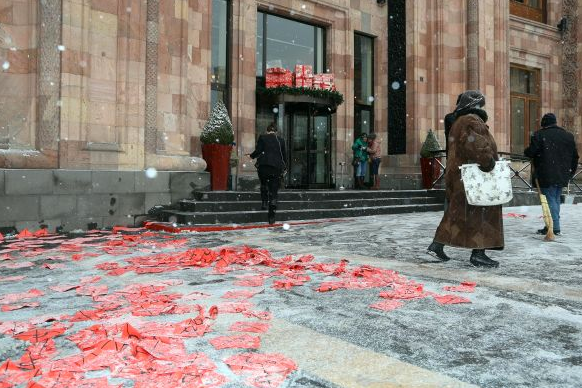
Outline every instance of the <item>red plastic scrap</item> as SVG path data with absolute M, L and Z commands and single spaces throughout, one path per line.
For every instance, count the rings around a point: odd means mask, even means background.
M 297 365 L 291 360 L 280 354 L 243 353 L 229 357 L 225 362 L 235 374 L 248 374 L 246 381 L 249 385 L 260 388 L 277 388 L 282 384 L 290 373 L 297 369 Z
M 425 292 L 422 284 L 411 282 L 407 284 L 398 284 L 394 285 L 394 290 L 382 292 L 378 295 L 383 298 L 390 299 L 407 300 L 414 299 L 418 299 L 425 298 L 431 294 Z
M 105 295 L 108 293 L 108 289 L 107 285 L 101 285 L 91 286 L 86 285 L 79 287 L 78 287 L 75 292 L 79 295 L 95 296 L 100 295 Z
M 6 312 L 20 309 L 25 308 L 36 307 L 40 306 L 40 303 L 36 302 L 29 302 L 31 303 L 27 303 L 12 305 L 4 305 L 1 307 L 1 311 Z
M 218 312 L 223 313 L 241 313 L 245 311 L 249 310 L 254 306 L 253 303 L 249 302 L 233 302 L 231 303 L 224 303 L 220 304 L 217 306 L 218 310 Z
M 270 312 L 266 311 L 256 311 L 248 310 L 242 312 L 243 315 L 250 318 L 257 318 L 263 320 L 270 320 L 272 319 L 272 315 Z
M 25 228 L 17 235 L 17 238 L 22 239 L 27 238 L 31 238 L 35 237 L 29 230 Z
M 243 335 L 229 336 L 222 336 L 213 338 L 209 340 L 210 344 L 216 349 L 218 350 L 230 348 L 253 349 L 258 349 L 260 346 L 260 337 L 244 334 Z
M 395 300 L 386 300 L 384 301 L 378 302 L 370 305 L 370 307 L 376 309 L 384 311 L 390 311 L 401 307 L 404 305 L 402 302 Z
M 242 277 L 241 276 L 241 280 L 236 281 L 235 280 L 234 285 L 246 287 L 260 287 L 264 285 L 264 280 L 270 276 L 266 275 L 254 275 L 252 276 L 246 275 Z
M 241 321 L 237 321 L 231 325 L 229 330 L 231 331 L 244 332 L 263 333 L 267 332 L 271 325 L 267 323 L 255 322 Z
M 206 333 L 211 332 L 210 326 L 204 323 L 203 315 L 193 319 L 189 319 L 175 324 L 173 334 L 177 335 L 181 337 L 201 337 Z
M 6 294 L 0 297 L 0 304 L 9 304 L 20 301 L 26 299 L 30 299 L 38 297 L 44 295 L 44 292 L 37 289 L 30 289 L 29 291 L 21 293 Z
M 209 317 L 212 319 L 216 319 L 216 318 L 218 314 L 218 307 L 216 306 L 211 306 L 208 311 Z
M 13 387 L 15 383 L 15 385 L 21 384 L 28 381 L 39 373 L 38 369 L 31 370 L 22 368 L 11 360 L 7 359 L 4 363 L 0 365 L 0 387 Z
M 222 298 L 231 299 L 247 299 L 251 298 L 255 295 L 264 291 L 264 288 L 263 290 L 255 291 L 246 290 L 228 291 L 222 296 Z
M 462 292 L 471 293 L 475 292 L 476 282 L 464 281 L 462 282 L 461 282 L 459 286 L 444 286 L 442 290 L 456 292 Z
M 471 303 L 471 301 L 467 298 L 455 295 L 433 295 L 433 297 L 438 303 L 442 305 L 447 304 Z
M 95 283 L 101 280 L 101 277 L 99 276 L 86 276 L 88 277 L 83 277 L 80 279 L 80 283 L 83 285 L 93 283 Z
M 14 335 L 14 338 L 34 343 L 46 341 L 49 339 L 62 335 L 67 329 L 64 325 L 58 323 L 54 323 L 52 327 L 47 329 L 41 328 L 36 328 Z

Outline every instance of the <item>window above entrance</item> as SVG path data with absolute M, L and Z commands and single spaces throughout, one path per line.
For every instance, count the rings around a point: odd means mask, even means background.
M 543 23 L 547 23 L 547 13 L 546 0 L 510 0 L 510 13 L 514 15 L 535 21 Z
M 323 73 L 325 69 L 325 30 L 320 27 L 273 15 L 258 11 L 257 20 L 256 51 L 256 76 L 263 78 L 267 68 L 274 67 L 281 67 L 287 69 L 294 69 L 296 65 L 312 65 L 314 73 Z

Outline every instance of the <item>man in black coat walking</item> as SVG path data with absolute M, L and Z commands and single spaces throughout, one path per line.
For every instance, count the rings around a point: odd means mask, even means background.
M 576 172 L 579 158 L 573 134 L 557 125 L 556 116 L 552 113 L 547 113 L 542 117 L 541 128 L 532 135 L 529 146 L 524 151 L 525 155 L 533 159 L 534 179 L 538 180 L 542 194 L 546 196 L 553 222 L 554 234 L 560 235 L 560 201 L 563 187 L 567 186 L 569 181 Z M 546 234 L 548 229 L 544 228 L 538 231 L 539 234 Z
M 285 143 L 283 139 L 277 135 L 277 125 L 273 123 L 267 127 L 267 133 L 260 136 L 258 140 L 254 151 L 247 155 L 253 159 L 257 158 L 257 165 L 260 184 L 260 188 L 262 203 L 262 211 L 268 207 L 268 220 L 269 224 L 275 223 L 275 213 L 277 206 L 277 199 L 281 176 L 283 171 L 286 170 L 286 152 Z

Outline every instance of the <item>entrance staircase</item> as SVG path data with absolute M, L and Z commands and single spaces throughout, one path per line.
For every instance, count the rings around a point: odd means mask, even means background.
M 276 217 L 277 222 L 293 220 L 325 219 L 366 216 L 370 215 L 438 211 L 443 209 L 444 191 L 438 190 L 408 190 L 396 191 L 390 190 L 368 191 L 299 191 L 285 190 L 280 192 Z M 259 192 L 237 191 L 210 191 L 208 192 L 194 192 L 194 199 L 181 200 L 173 209 L 165 209 L 157 213 L 158 221 L 170 222 L 182 225 L 238 224 L 266 222 L 267 210 L 260 210 L 261 201 Z

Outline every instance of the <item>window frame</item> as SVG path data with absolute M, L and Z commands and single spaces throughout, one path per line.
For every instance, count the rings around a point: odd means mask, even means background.
M 226 42 L 226 61 L 225 76 L 226 78 L 224 83 L 214 82 L 211 77 L 210 81 L 211 95 L 213 90 L 215 91 L 223 93 L 223 102 L 226 107 L 229 114 L 231 109 L 230 105 L 231 97 L 230 89 L 231 79 L 231 69 L 232 47 L 232 0 L 220 0 L 226 2 L 226 21 L 227 25 Z M 211 59 L 212 57 L 212 51 L 214 48 L 212 41 L 212 31 L 211 34 Z M 212 58 L 211 60 L 211 75 L 212 73 Z M 212 96 L 209 100 L 212 101 Z M 209 107 L 212 111 L 212 106 Z M 214 15 L 213 11 L 212 15 Z
M 318 68 L 322 70 L 322 73 L 326 72 L 327 55 L 326 50 L 327 28 L 324 26 L 318 24 L 306 22 L 302 20 L 293 18 L 288 16 L 266 11 L 262 9 L 258 9 L 256 14 L 263 14 L 262 29 L 263 36 L 262 41 L 263 46 L 262 51 L 261 75 L 256 76 L 257 82 L 257 86 L 265 87 L 265 79 L 267 60 L 267 41 L 266 41 L 268 33 L 267 28 L 267 18 L 271 16 L 280 18 L 303 24 L 313 27 L 314 39 L 314 57 L 313 72 L 316 73 Z M 323 63 L 319 67 L 318 58 L 318 50 L 319 50 L 317 29 L 321 29 L 322 34 L 321 38 L 323 44 L 321 56 Z M 287 69 L 293 72 L 295 69 Z
M 523 148 L 525 148 L 529 145 L 530 135 L 539 128 L 540 123 L 541 101 L 541 69 L 529 67 L 524 65 L 510 63 L 510 75 L 512 67 L 513 68 L 528 72 L 531 78 L 532 74 L 535 78 L 534 84 L 537 85 L 536 92 L 538 94 L 516 92 L 511 89 L 511 82 L 510 83 L 510 152 L 523 154 L 523 149 L 517 150 L 513 149 L 513 136 L 514 132 L 512 116 L 513 114 L 513 110 L 511 104 L 514 98 L 518 98 L 524 100 L 524 124 L 523 137 L 524 141 Z M 531 112 L 530 109 L 531 102 L 537 102 L 537 112 Z M 531 128 L 531 123 L 534 122 L 536 126 L 535 128 Z M 535 120 L 530 120 L 534 114 Z M 508 78 L 511 80 L 511 76 Z
M 510 14 L 538 22 L 543 23 L 547 23 L 547 0 L 539 0 L 540 4 L 538 7 L 529 5 L 532 0 L 524 0 L 522 2 L 515 0 L 510 0 Z
M 362 117 L 362 112 L 369 112 L 369 116 L 370 122 L 369 126 L 370 130 L 368 134 L 375 133 L 375 120 L 374 115 L 375 99 L 369 104 L 359 102 L 359 100 L 355 94 L 356 87 L 355 83 L 358 78 L 356 75 L 356 69 L 355 64 L 356 60 L 355 43 L 356 36 L 371 39 L 372 52 L 371 59 L 372 67 L 370 77 L 371 75 L 371 95 L 374 96 L 375 78 L 375 60 L 376 38 L 375 36 L 363 33 L 358 31 L 354 31 L 354 134 L 354 140 L 358 138 L 362 132 L 361 126 L 357 119 Z

